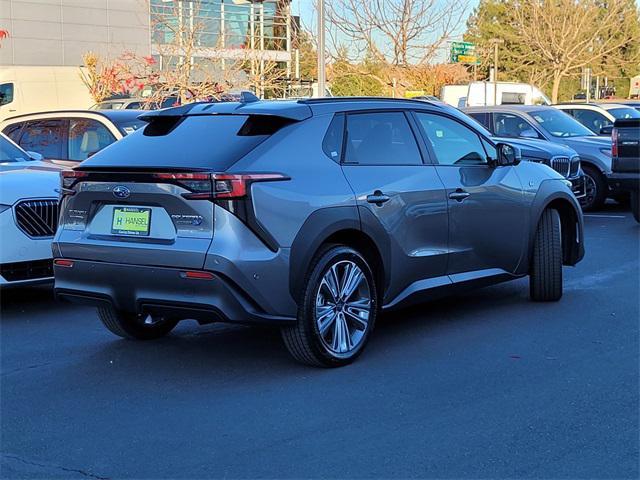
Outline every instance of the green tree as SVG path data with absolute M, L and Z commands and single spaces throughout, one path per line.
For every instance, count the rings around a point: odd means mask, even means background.
M 330 67 L 329 78 L 331 85 L 332 93 L 337 96 L 381 96 L 387 94 L 389 85 L 385 77 L 385 69 L 386 65 L 375 59 L 375 55 L 367 54 L 361 63 L 351 63 L 347 58 L 347 54 L 345 50 L 341 48 Z
M 490 64 L 490 45 L 492 38 L 505 41 L 500 47 L 500 79 L 519 80 L 537 84 L 550 92 L 553 102 L 557 101 L 560 96 L 569 94 L 561 84 L 575 81 L 584 67 L 590 67 L 596 75 L 608 75 L 614 77 L 630 76 L 638 67 L 640 48 L 637 41 L 640 36 L 640 17 L 635 0 L 482 0 L 469 19 L 465 39 L 477 43 L 484 54 L 484 65 Z

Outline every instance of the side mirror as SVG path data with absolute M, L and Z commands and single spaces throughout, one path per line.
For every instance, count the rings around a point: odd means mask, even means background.
M 611 136 L 612 134 L 613 129 L 613 125 L 607 125 L 600 128 L 599 134 L 605 136 Z
M 510 166 L 517 165 L 521 160 L 521 152 L 519 148 L 515 146 L 504 143 L 499 143 L 496 145 L 497 155 L 497 159 L 496 166 Z
M 43 155 L 37 152 L 31 151 L 26 151 L 30 158 L 37 161 L 41 161 L 44 159 Z

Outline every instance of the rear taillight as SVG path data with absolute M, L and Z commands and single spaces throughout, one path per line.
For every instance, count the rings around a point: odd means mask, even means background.
M 153 173 L 153 178 L 164 182 L 176 184 L 186 189 L 193 193 L 187 195 L 194 195 L 201 196 L 205 199 L 209 199 L 212 188 L 212 183 L 211 174 L 207 173 Z
M 611 152 L 612 158 L 614 158 L 618 156 L 618 132 L 617 128 L 614 127 L 612 131 L 612 145 Z
M 191 191 L 182 195 L 183 197 L 193 200 L 199 200 L 238 199 L 246 196 L 251 184 L 255 182 L 277 181 L 288 180 L 288 177 L 281 174 L 261 173 L 247 174 L 201 173 L 157 173 L 152 176 L 159 180 L 179 185 Z
M 281 174 L 241 174 L 237 175 L 229 174 L 213 174 L 215 199 L 225 199 L 240 198 L 246 196 L 251 183 L 257 182 L 278 181 L 289 179 Z
M 64 170 L 60 172 L 61 190 L 62 195 L 72 195 L 76 193 L 72 188 L 77 182 L 84 178 L 88 176 L 88 173 L 86 172 L 71 170 Z

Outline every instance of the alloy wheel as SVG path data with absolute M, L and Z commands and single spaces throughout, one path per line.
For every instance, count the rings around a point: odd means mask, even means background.
M 321 341 L 328 350 L 337 355 L 345 355 L 357 349 L 363 340 L 368 329 L 372 305 L 370 286 L 364 273 L 353 261 L 344 260 L 330 266 L 322 278 L 316 295 L 315 310 L 315 319 Z
M 585 174 L 585 195 L 582 199 L 581 205 L 582 203 L 583 208 L 587 208 L 593 204 L 597 195 L 597 184 L 594 178 L 587 174 Z

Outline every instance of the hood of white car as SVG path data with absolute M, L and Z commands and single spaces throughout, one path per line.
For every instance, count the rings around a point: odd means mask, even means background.
M 59 173 L 61 168 L 50 163 L 38 161 L 26 161 L 24 162 L 12 162 L 0 163 L 0 204 L 11 205 L 22 199 L 33 198 L 57 198 L 60 180 Z

